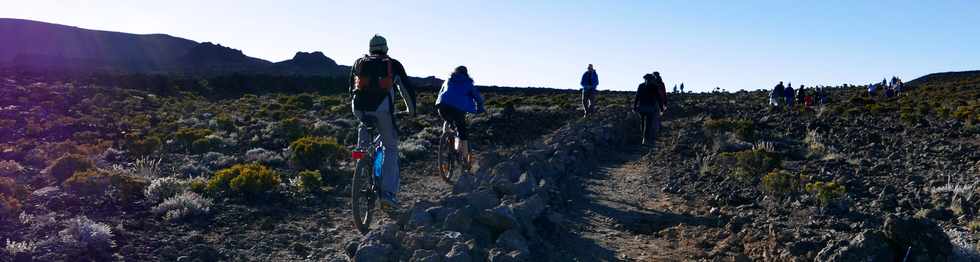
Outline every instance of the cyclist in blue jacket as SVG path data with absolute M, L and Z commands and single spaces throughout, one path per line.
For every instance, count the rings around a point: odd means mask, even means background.
M 473 79 L 468 74 L 468 69 L 464 66 L 458 66 L 440 90 L 436 103 L 437 109 L 440 116 L 449 124 L 455 125 L 456 133 L 455 148 L 467 161 L 471 161 L 467 139 L 467 126 L 465 120 L 465 113 L 485 113 L 484 100 L 474 85 Z M 447 131 L 444 124 L 443 132 Z

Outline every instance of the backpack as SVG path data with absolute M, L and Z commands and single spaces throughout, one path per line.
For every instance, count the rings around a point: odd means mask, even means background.
M 354 81 L 357 91 L 365 91 L 386 92 L 393 87 L 394 83 L 392 70 L 393 60 L 386 56 L 367 56 L 359 63 L 355 73 Z

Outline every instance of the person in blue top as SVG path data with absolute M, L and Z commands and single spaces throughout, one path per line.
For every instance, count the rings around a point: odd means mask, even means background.
M 794 100 L 795 92 L 790 82 L 786 87 L 784 91 L 785 103 L 786 104 L 788 108 L 792 108 L 794 105 Z
M 599 83 L 598 76 L 592 65 L 593 64 L 589 64 L 586 72 L 582 76 L 580 83 L 582 87 L 582 98 L 583 110 L 586 117 L 590 116 L 595 110 L 595 105 L 597 97 L 597 86 Z
M 456 133 L 455 148 L 467 161 L 471 161 L 467 139 L 467 126 L 465 120 L 465 113 L 485 113 L 484 100 L 474 85 L 473 79 L 468 74 L 468 69 L 464 66 L 458 66 L 440 90 L 436 103 L 437 109 L 439 114 L 445 121 L 442 132 L 446 131 L 447 124 L 455 127 Z

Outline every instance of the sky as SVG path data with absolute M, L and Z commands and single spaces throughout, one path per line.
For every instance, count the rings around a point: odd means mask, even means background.
M 289 59 L 298 51 L 319 51 L 347 66 L 367 51 L 369 39 L 376 33 L 387 37 L 391 56 L 401 61 L 410 75 L 446 77 L 455 66 L 466 65 L 478 85 L 531 86 L 576 89 L 587 64 L 594 64 L 600 78 L 599 89 L 634 90 L 644 74 L 659 70 L 669 88 L 683 82 L 689 91 L 708 91 L 717 86 L 730 91 L 769 88 L 779 81 L 808 85 L 864 84 L 895 76 L 908 80 L 933 72 L 980 70 L 980 1 L 709 1 L 527 1 L 507 0 L 485 1 L 250 1 L 197 1 L 179 0 L 163 1 L 1 0 L 0 17 L 36 20 L 93 29 L 145 34 L 163 33 L 202 42 L 212 42 L 242 50 L 244 54 L 275 62 Z

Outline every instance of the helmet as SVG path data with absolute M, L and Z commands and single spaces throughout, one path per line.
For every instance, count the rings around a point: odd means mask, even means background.
M 373 53 L 375 52 L 386 53 L 388 52 L 388 49 L 387 42 L 385 38 L 381 36 L 376 34 L 370 41 L 369 47 L 369 51 Z

